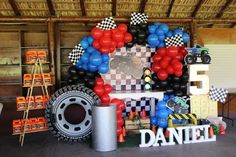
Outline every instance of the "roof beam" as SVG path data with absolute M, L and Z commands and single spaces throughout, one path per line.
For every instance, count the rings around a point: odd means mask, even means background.
M 15 2 L 15 0 L 8 0 L 16 16 L 21 16 L 21 15 L 17 6 Z
M 112 0 L 112 16 L 116 16 L 116 10 L 117 0 Z
M 219 18 L 223 16 L 221 15 L 223 15 L 225 11 L 233 1 L 231 0 L 227 0 L 225 4 L 220 10 L 218 14 L 217 13 L 216 18 Z
M 139 9 L 140 13 L 144 13 L 146 4 L 148 0 L 142 0 L 140 4 L 140 5 Z
M 205 0 L 199 0 L 193 12 L 192 13 L 191 17 L 194 17 L 192 18 L 196 17 L 198 11 L 201 7 L 204 1 Z
M 236 23 L 233 23 L 230 27 L 230 28 L 234 28 L 236 25 Z
M 87 14 L 85 8 L 84 0 L 80 0 L 80 6 L 82 14 L 82 16 L 86 16 Z
M 175 0 L 171 0 L 170 5 L 167 12 L 167 17 L 170 17 L 171 12 L 174 4 Z
M 55 15 L 55 10 L 53 5 L 52 0 L 47 0 L 47 4 L 49 9 L 50 15 L 53 16 Z

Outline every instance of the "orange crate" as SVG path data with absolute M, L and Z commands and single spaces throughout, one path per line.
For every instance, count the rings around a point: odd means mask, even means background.
M 24 74 L 24 78 L 23 81 L 24 79 L 23 83 L 24 81 L 24 86 L 31 86 L 32 84 L 32 79 L 33 79 L 31 74 Z
M 30 109 L 31 109 L 35 108 L 34 99 L 34 97 L 32 95 L 29 99 L 29 97 L 26 97 L 26 103 L 26 107 L 28 107 L 27 105 L 29 105 L 29 110 Z
M 44 80 L 46 85 L 51 84 L 51 78 L 50 73 L 45 73 L 43 74 Z
M 38 119 L 36 118 L 31 118 L 29 119 L 31 126 L 31 130 L 33 131 L 38 129 L 38 124 L 37 126 L 38 122 Z
M 24 124 L 25 126 L 25 132 L 30 132 L 32 128 L 31 122 L 30 119 L 25 120 L 27 119 L 23 119 L 21 120 L 22 126 L 22 131 L 24 128 Z
M 39 96 L 35 96 L 35 108 L 43 108 L 44 106 L 44 99 L 42 95 L 37 95 Z
M 41 130 L 48 129 L 48 128 L 45 117 L 39 117 L 38 120 L 37 125 L 38 123 L 38 130 Z
M 35 63 L 37 59 L 37 52 L 36 51 L 28 50 L 26 53 L 26 63 Z
M 41 74 L 34 74 L 34 85 L 42 85 L 42 78 Z
M 23 110 L 27 108 L 26 101 L 25 97 L 17 97 L 16 100 L 16 104 L 17 110 Z
M 38 57 L 40 62 L 46 62 L 47 60 L 47 58 L 46 51 L 41 50 L 37 52 Z
M 21 120 L 13 120 L 13 134 L 21 133 L 22 131 L 22 125 Z

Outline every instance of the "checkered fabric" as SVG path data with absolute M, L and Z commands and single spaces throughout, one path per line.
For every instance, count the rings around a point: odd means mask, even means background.
M 130 111 L 132 110 L 134 111 L 136 110 L 140 112 L 143 110 L 141 109 L 145 109 L 147 115 L 150 115 L 151 108 L 150 106 L 150 102 L 151 98 L 146 98 L 136 99 L 126 98 L 125 101 L 126 106 L 126 110 L 124 111 L 123 112 L 123 116 L 128 116 Z M 158 101 L 158 99 L 155 99 L 155 105 Z
M 73 64 L 73 65 L 77 65 L 76 64 L 79 60 L 82 55 L 83 55 L 85 51 L 84 50 L 80 44 L 79 44 L 75 46 L 73 50 L 69 53 L 68 57 L 69 59 Z
M 131 14 L 130 25 L 135 25 L 143 23 L 147 23 L 148 19 L 148 16 L 144 13 L 138 13 L 134 12 Z
M 116 24 L 113 18 L 114 17 L 108 17 L 106 18 L 102 21 L 99 23 L 97 23 L 96 27 L 97 27 L 104 30 L 110 30 L 115 28 L 116 26 Z
M 110 68 L 109 72 L 105 74 L 102 75 L 103 80 L 104 78 L 105 83 L 111 84 L 113 88 L 113 90 L 121 91 L 128 90 L 139 90 L 143 89 L 144 82 L 143 82 L 142 78 L 138 79 L 136 79 L 130 75 L 127 75 L 122 72 L 118 69 L 112 69 Z M 116 49 L 112 57 L 111 55 L 110 58 L 110 62 L 113 58 L 113 56 L 116 55 L 125 56 L 129 53 L 132 53 L 136 55 L 136 57 L 140 58 L 145 67 L 150 67 L 151 65 L 151 55 L 156 52 L 154 48 L 149 48 L 144 46 L 136 45 L 135 47 L 129 48 L 124 47 L 120 49 Z
M 177 34 L 175 35 L 170 37 L 166 37 L 165 39 L 165 43 L 166 47 L 175 46 L 176 47 L 180 46 L 184 46 L 183 38 L 181 34 Z
M 223 103 L 227 100 L 226 99 L 228 92 L 227 90 L 221 88 L 217 88 L 213 86 L 212 86 L 209 93 L 209 98 L 214 101 L 218 101 L 222 103 Z

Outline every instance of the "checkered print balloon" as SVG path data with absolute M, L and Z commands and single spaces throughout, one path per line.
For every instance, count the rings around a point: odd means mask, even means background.
M 143 23 L 147 23 L 148 19 L 148 16 L 144 13 L 139 13 L 133 12 L 131 15 L 130 25 L 135 25 Z
M 76 64 L 79 60 L 80 58 L 84 53 L 85 52 L 83 48 L 80 44 L 79 44 L 75 46 L 73 50 L 69 53 L 68 57 L 69 59 L 73 64 L 73 65 L 77 65 Z
M 180 46 L 184 46 L 183 38 L 181 34 L 177 34 L 175 35 L 170 37 L 166 37 L 165 39 L 165 43 L 166 47 L 175 46 L 176 47 Z
M 110 30 L 116 28 L 116 24 L 113 18 L 114 17 L 110 17 L 106 18 L 95 26 L 103 30 Z
M 217 88 L 213 86 L 212 86 L 209 93 L 209 98 L 214 101 L 218 101 L 222 103 L 223 103 L 227 100 L 226 99 L 228 92 L 227 90 L 221 88 Z

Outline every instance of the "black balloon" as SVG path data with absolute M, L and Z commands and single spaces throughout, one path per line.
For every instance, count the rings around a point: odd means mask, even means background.
M 180 82 L 181 81 L 180 77 L 174 77 L 172 78 L 173 82 Z
M 72 66 L 68 68 L 70 69 L 68 71 L 70 75 L 76 75 L 77 71 L 76 66 Z
M 134 43 L 132 42 L 128 43 L 126 45 L 127 48 L 132 48 L 134 45 Z
M 85 73 L 85 70 L 83 69 L 78 69 L 77 73 L 79 76 L 80 77 L 84 77 Z
M 95 85 L 95 81 L 93 79 L 89 79 L 86 83 L 86 86 L 89 88 L 93 89 Z
M 79 79 L 75 82 L 78 84 L 83 84 L 84 85 L 85 84 L 85 80 L 83 79 Z
M 71 78 L 72 80 L 77 81 L 79 79 L 78 75 L 72 75 Z
M 94 80 L 95 76 L 95 73 L 93 72 L 87 71 L 85 75 L 86 76 L 90 78 L 93 78 Z
M 183 96 L 183 92 L 181 90 L 177 90 L 176 92 L 175 90 L 175 95 L 180 97 Z
M 170 93 L 174 92 L 173 87 L 172 89 L 169 85 L 166 89 L 166 92 Z
M 168 83 L 168 81 L 164 80 L 165 81 L 160 81 L 159 83 L 160 87 L 163 87 L 161 88 L 166 87 L 167 87 Z
M 188 82 L 189 76 L 189 74 L 188 73 L 184 73 L 181 78 L 182 81 L 184 82 Z
M 142 23 L 139 25 L 141 29 L 146 30 L 147 28 L 147 23 Z
M 142 32 L 138 32 L 138 36 L 139 40 L 140 38 L 144 40 L 146 40 L 146 35 L 144 31 L 140 31 Z
M 173 86 L 172 86 L 175 91 L 179 89 L 180 88 L 180 84 L 177 82 L 173 83 Z

